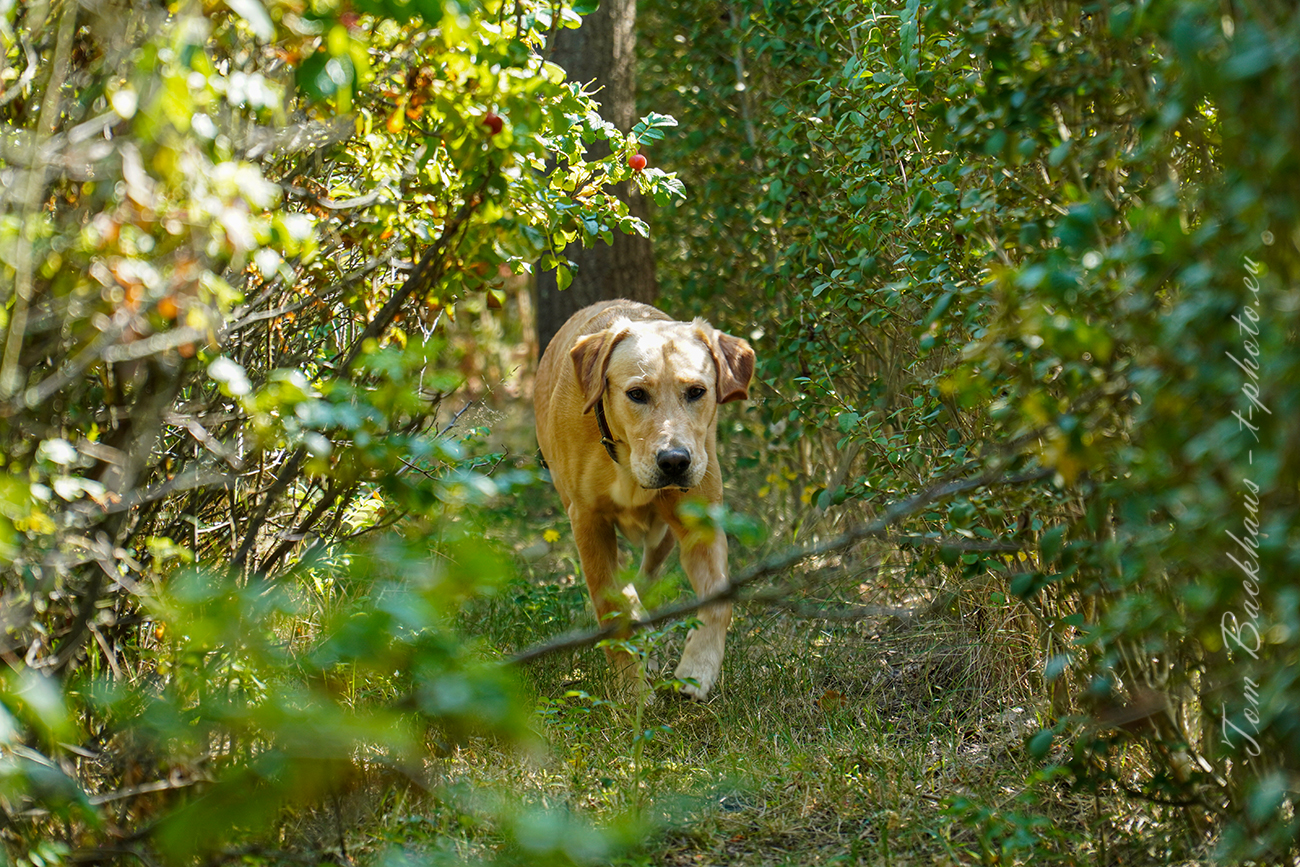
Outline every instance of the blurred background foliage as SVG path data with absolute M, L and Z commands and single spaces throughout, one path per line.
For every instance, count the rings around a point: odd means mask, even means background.
M 0 2 L 0 334 L 0 552 L 5 562 L 0 611 L 0 838 L 16 863 L 313 859 L 347 859 L 354 792 L 381 791 L 377 813 L 428 826 L 425 859 L 454 861 L 468 850 L 505 863 L 603 863 L 645 837 L 644 814 L 632 808 L 596 829 L 567 807 L 528 808 L 507 794 L 460 786 L 438 761 L 468 741 L 540 749 L 528 688 L 495 658 L 512 641 L 501 622 L 560 632 L 581 600 L 571 581 L 548 581 L 518 539 L 557 540 L 536 515 L 528 433 L 486 431 L 465 408 L 530 362 L 528 281 L 535 265 L 566 271 L 565 246 L 646 230 L 607 189 L 632 177 L 626 158 L 643 150 L 662 307 L 751 337 L 760 355 L 755 400 L 724 423 L 736 507 L 767 528 L 769 548 L 819 539 L 951 480 L 979 480 L 900 523 L 890 544 L 854 553 L 877 577 L 851 572 L 848 601 L 915 598 L 1011 653 L 998 665 L 1031 670 L 1035 711 L 1021 796 L 954 791 L 939 816 L 975 833 L 959 863 L 1075 862 L 1080 844 L 1031 793 L 1052 788 L 1150 806 L 1129 857 L 1280 863 L 1296 856 L 1300 733 L 1300 590 L 1296 590 L 1300 247 L 1300 12 L 1283 2 L 767 2 L 639 3 L 641 141 L 617 133 L 592 97 L 546 59 L 548 41 L 590 4 L 259 0 L 141 4 Z M 545 726 L 581 741 L 602 702 L 576 691 L 542 704 Z M 633 721 L 626 807 L 642 806 L 651 724 Z M 528 386 L 512 381 L 483 399 L 500 408 Z M 1098 864 L 1121 832 L 1094 829 Z M 766 699 L 734 688 L 720 699 L 741 706 Z M 822 710 L 846 700 L 827 688 Z

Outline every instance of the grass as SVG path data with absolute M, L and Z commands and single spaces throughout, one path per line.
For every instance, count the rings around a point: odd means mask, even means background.
M 582 825 L 629 827 L 644 840 L 629 847 L 599 841 L 586 846 L 591 862 L 636 865 L 931 864 L 1005 863 L 986 854 L 1006 847 L 956 819 L 950 798 L 964 794 L 977 804 L 1011 807 L 1036 767 L 1024 750 L 1025 735 L 1037 728 L 1036 703 L 1027 670 L 1034 665 L 1030 649 L 983 618 L 928 604 L 937 596 L 931 589 L 902 586 L 898 570 L 881 569 L 881 552 L 863 548 L 839 562 L 817 564 L 799 601 L 801 612 L 832 601 L 837 610 L 855 602 L 917 611 L 916 616 L 818 619 L 756 605 L 737 607 L 722 680 L 710 702 L 697 704 L 663 696 L 642 711 L 604 701 L 609 686 L 603 652 L 589 648 L 545 657 L 521 672 L 523 685 L 538 706 L 539 748 L 520 751 L 482 740 L 463 745 L 442 761 L 439 773 L 457 793 L 430 814 L 428 804 L 391 808 L 378 836 L 425 853 L 450 852 L 473 861 L 490 859 L 503 850 L 502 819 L 521 804 L 565 817 L 563 834 L 580 841 Z M 592 622 L 566 531 L 540 558 L 538 542 L 555 515 L 542 508 L 513 542 L 518 551 L 532 548 L 519 580 L 466 613 L 466 627 L 505 653 Z M 1058 863 L 1089 863 L 1091 802 L 1061 791 L 1049 791 L 1061 823 L 1035 837 L 1038 861 L 1055 851 Z M 651 652 L 652 663 L 669 672 L 680 650 L 682 629 L 674 629 Z M 683 587 L 684 577 L 670 573 L 667 587 Z M 1013 819 L 1004 837 L 1019 831 Z
M 506 758 L 484 743 L 457 752 L 447 773 L 539 803 L 565 806 L 601 823 L 640 810 L 656 829 L 628 864 L 750 865 L 858 863 L 967 863 L 973 837 L 945 817 L 945 801 L 953 793 L 989 794 L 1012 788 L 1030 771 L 1020 746 L 1030 715 L 1003 712 L 990 691 L 989 674 L 1000 660 L 958 624 L 820 624 L 760 610 L 740 613 L 733 628 L 725 677 L 714 700 L 702 705 L 663 699 L 646 709 L 641 728 L 654 730 L 637 760 L 630 710 L 571 698 L 558 707 L 543 701 L 577 690 L 601 696 L 605 686 L 602 654 L 588 650 L 528 673 L 528 684 L 548 711 L 542 728 L 550 746 L 544 755 Z
M 472 863 L 777 866 L 781 865 L 1170 864 L 1187 848 L 1180 838 L 1148 840 L 1146 828 L 1177 826 L 1155 806 L 1125 799 L 1115 792 L 1075 791 L 1067 779 L 1043 776 L 1025 741 L 1045 723 L 1048 706 L 1034 624 L 999 592 L 1000 579 L 954 581 L 954 576 L 910 568 L 899 552 L 872 542 L 832 559 L 805 564 L 787 608 L 738 604 L 722 678 L 707 704 L 662 697 L 644 709 L 611 703 L 605 656 L 596 648 L 560 652 L 535 661 L 519 672 L 522 687 L 535 704 L 538 740 L 531 749 L 476 738 L 431 762 L 440 787 L 433 798 L 379 780 L 359 788 L 347 820 L 322 816 L 322 825 L 349 827 L 348 854 L 364 863 Z M 464 629 L 503 654 L 593 624 L 564 515 L 550 487 L 539 487 L 502 504 L 484 522 L 516 555 L 518 578 L 465 613 Z M 650 652 L 651 666 L 669 673 L 680 651 L 683 629 L 667 629 Z M 687 587 L 681 574 L 671 573 L 660 582 L 660 603 Z M 788 524 L 768 517 L 772 549 L 793 535 Z M 733 570 L 767 553 L 732 545 Z M 851 618 L 841 612 L 854 605 L 875 605 L 876 615 Z

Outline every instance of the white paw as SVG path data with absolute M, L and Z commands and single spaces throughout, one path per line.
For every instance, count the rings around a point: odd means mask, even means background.
M 680 690 L 681 695 L 692 700 L 701 702 L 706 699 L 712 684 L 705 685 L 702 681 L 699 686 L 689 683 L 683 686 Z M 678 679 L 684 680 L 689 677 L 691 677 L 698 682 L 699 678 L 689 675 L 683 675 L 679 674 Z
M 722 661 L 722 636 L 714 637 L 698 629 L 688 636 L 682 658 L 675 672 L 675 677 L 680 680 L 689 680 L 694 681 L 682 687 L 681 691 L 685 696 L 698 701 L 704 701 L 719 677 Z

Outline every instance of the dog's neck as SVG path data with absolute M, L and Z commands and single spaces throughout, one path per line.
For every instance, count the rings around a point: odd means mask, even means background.
M 594 409 L 595 415 L 601 437 L 600 441 L 612 461 L 619 464 L 616 447 L 617 442 L 613 437 L 604 411 L 603 397 L 597 401 Z

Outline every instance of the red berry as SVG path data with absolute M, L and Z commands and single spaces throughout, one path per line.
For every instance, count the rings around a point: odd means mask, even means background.
M 647 164 L 647 158 L 642 154 L 638 153 L 630 156 L 628 160 L 628 164 L 633 170 L 638 172 L 644 169 Z
M 488 112 L 483 119 L 482 123 L 490 129 L 490 135 L 495 135 L 501 132 L 504 125 L 504 120 L 498 115 L 492 112 Z

